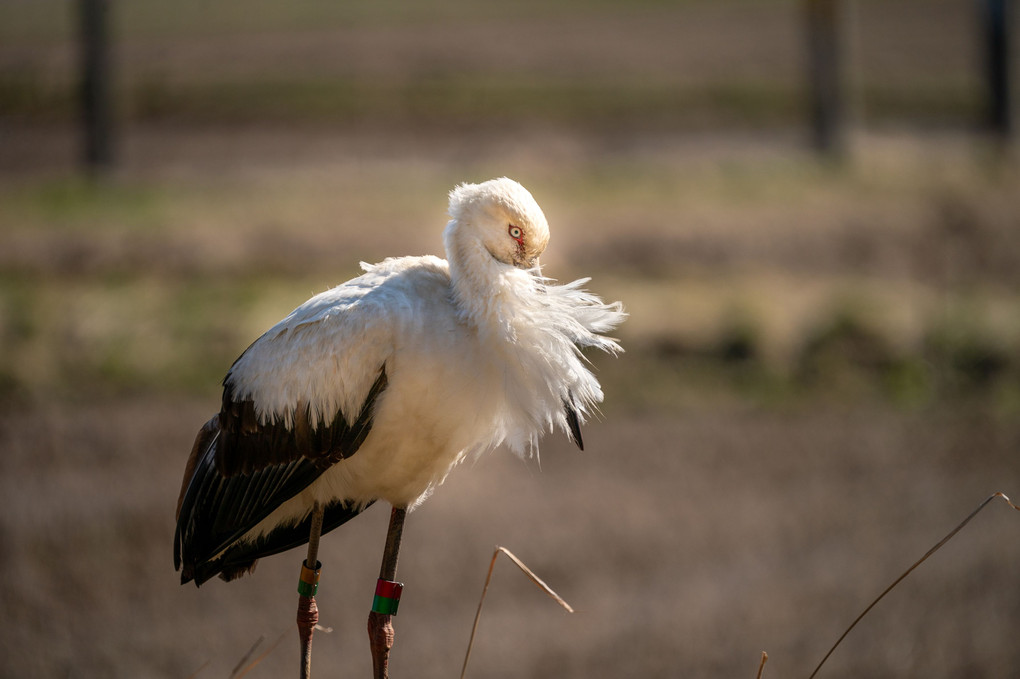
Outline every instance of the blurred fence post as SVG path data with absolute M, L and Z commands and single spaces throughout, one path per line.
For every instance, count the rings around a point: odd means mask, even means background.
M 112 112 L 108 34 L 109 0 L 79 0 L 80 52 L 80 107 L 83 148 L 83 160 L 86 171 L 93 175 L 101 174 L 110 168 L 113 162 L 112 139 Z
M 808 53 L 808 83 L 813 144 L 819 152 L 831 157 L 841 157 L 846 149 L 846 116 L 845 67 L 846 33 L 844 0 L 805 0 Z
M 1001 141 L 1007 142 L 1012 138 L 1015 126 L 1013 112 L 1014 106 L 1012 80 L 1012 35 L 1014 19 L 1014 8 L 1009 0 L 980 0 L 982 40 L 985 56 L 985 80 L 988 106 L 986 123 L 992 132 L 998 136 Z

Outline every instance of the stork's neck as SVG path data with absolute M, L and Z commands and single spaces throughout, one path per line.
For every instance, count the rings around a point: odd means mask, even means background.
M 522 297 L 534 292 L 534 277 L 528 272 L 500 262 L 493 257 L 480 240 L 473 238 L 455 221 L 451 221 L 444 233 L 444 243 L 446 247 L 454 299 L 463 320 L 476 327 L 485 334 L 494 333 L 501 339 L 512 339 L 516 336 L 513 328 L 515 315 L 523 302 Z

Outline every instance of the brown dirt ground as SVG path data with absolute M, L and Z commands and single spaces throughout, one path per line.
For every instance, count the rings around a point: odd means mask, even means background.
M 978 413 L 948 412 L 913 417 L 867 408 L 761 412 L 738 407 L 660 415 L 625 415 L 609 399 L 604 422 L 588 427 L 583 454 L 557 438 L 548 440 L 540 462 L 523 463 L 502 452 L 460 469 L 408 522 L 399 575 L 408 584 L 397 623 L 393 676 L 450 677 L 459 669 L 493 545 L 509 547 L 578 610 L 573 616 L 561 611 L 506 562 L 498 563 L 468 676 L 595 677 L 646 676 L 753 677 L 762 649 L 770 654 L 765 676 L 805 676 L 860 609 L 993 491 L 1016 485 L 1020 425 Z M 294 586 L 299 553 L 266 559 L 253 576 L 234 583 L 211 582 L 200 590 L 179 586 L 171 564 L 172 516 L 183 459 L 193 431 L 215 404 L 147 397 L 109 402 L 17 408 L 0 418 L 3 498 L 0 598 L 5 612 L 1 650 L 4 676 L 227 676 L 257 639 L 284 640 L 249 676 L 287 676 L 298 665 Z M 881 603 L 830 660 L 823 676 L 1012 677 L 1020 663 L 1014 632 L 1020 617 L 1018 518 L 997 503 Z M 314 663 L 332 676 L 365 676 L 370 671 L 364 625 L 388 514 L 378 507 L 323 540 L 320 621 L 335 631 L 316 635 Z

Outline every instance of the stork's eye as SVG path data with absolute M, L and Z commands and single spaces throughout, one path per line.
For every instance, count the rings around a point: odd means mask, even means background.
M 519 227 L 512 225 L 509 226 L 508 232 L 511 237 L 516 240 L 521 240 L 523 236 L 523 230 Z

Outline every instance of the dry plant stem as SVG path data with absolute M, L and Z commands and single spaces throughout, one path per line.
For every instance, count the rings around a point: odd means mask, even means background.
M 265 635 L 261 635 L 248 651 L 235 666 L 230 675 L 231 678 L 235 678 L 244 667 L 256 650 L 262 643 L 265 639 Z
M 813 679 L 830 656 L 849 633 L 872 608 L 916 568 L 925 561 L 949 541 L 992 501 L 997 498 L 1004 500 L 1012 509 L 1020 511 L 1020 507 L 1011 502 L 1007 496 L 1000 492 L 996 492 L 987 498 L 959 524 L 901 575 L 861 612 L 833 645 L 819 663 L 808 678 Z
M 502 546 L 496 546 L 488 570 L 470 636 L 461 675 L 461 679 L 466 676 L 466 670 L 480 618 L 482 608 L 498 555 L 502 552 L 518 566 L 536 586 L 540 587 L 545 593 L 556 601 L 567 611 L 573 613 L 574 609 L 512 553 Z
M 763 651 L 761 655 L 760 663 L 757 674 L 757 679 L 762 679 L 764 667 L 768 659 L 767 653 Z
M 318 622 L 318 611 L 314 596 L 299 595 L 297 615 L 297 622 L 302 654 L 301 679 L 311 679 L 311 648 L 314 629 Z M 324 513 L 324 507 L 316 501 L 313 508 L 307 555 L 304 565 L 315 570 L 317 562 L 317 555 Z
M 368 624 L 368 631 L 373 662 L 373 676 L 377 679 L 388 679 L 388 656 L 394 642 L 394 631 L 391 615 L 378 613 L 374 610 L 369 613 Z M 391 581 L 395 579 L 401 538 L 406 509 L 401 507 L 392 507 L 385 548 L 379 575 L 380 579 Z
M 231 675 L 231 679 L 241 679 L 250 671 L 260 664 L 282 641 L 287 633 L 286 631 L 278 637 L 276 641 L 252 662 L 239 671 L 235 668 L 235 672 Z M 253 647 L 252 651 L 249 651 L 249 655 L 254 649 Z

